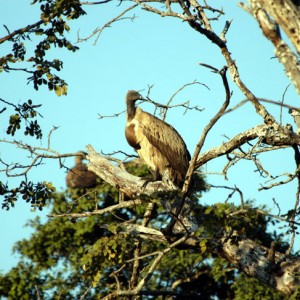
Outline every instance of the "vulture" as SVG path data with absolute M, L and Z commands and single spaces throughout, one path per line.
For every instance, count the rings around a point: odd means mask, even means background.
M 81 152 L 81 155 L 75 156 L 75 165 L 68 173 L 66 177 L 66 183 L 69 188 L 91 188 L 96 186 L 97 184 L 97 180 L 98 176 L 94 173 L 93 172 L 88 170 L 86 165 L 82 162 L 85 158 L 87 153 Z
M 186 173 L 189 165 L 190 155 L 182 138 L 176 130 L 172 126 L 152 115 L 135 106 L 135 102 L 143 97 L 137 91 L 129 90 L 126 97 L 127 113 L 127 121 L 125 130 L 125 134 L 128 144 L 134 148 L 140 157 L 144 161 L 151 171 L 153 175 L 153 180 L 157 180 L 160 178 L 164 181 L 170 181 L 177 187 L 182 188 Z

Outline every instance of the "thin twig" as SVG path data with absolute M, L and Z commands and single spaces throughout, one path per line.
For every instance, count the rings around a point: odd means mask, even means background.
M 118 21 L 126 19 L 130 19 L 131 21 L 136 18 L 135 16 L 131 17 L 126 17 L 122 18 L 122 16 L 126 14 L 128 11 L 132 10 L 139 5 L 135 4 L 126 9 L 121 13 L 117 16 L 105 24 L 100 28 L 96 28 L 91 34 L 84 38 L 80 38 L 78 34 L 78 41 L 76 42 L 83 42 L 88 40 L 92 37 L 96 35 L 97 35 L 94 42 L 94 45 L 97 45 L 96 44 L 99 39 L 101 34 L 105 28 L 109 28 L 112 24 Z
M 142 204 L 142 200 L 138 199 L 134 199 L 136 200 L 131 200 L 122 202 L 115 205 L 112 205 L 106 208 L 101 209 L 92 211 L 91 212 L 77 213 L 72 213 L 56 214 L 52 214 L 48 215 L 48 217 L 55 218 L 67 217 L 74 218 L 83 218 L 88 217 L 94 215 L 100 215 L 120 209 L 124 208 L 133 207 L 137 205 Z

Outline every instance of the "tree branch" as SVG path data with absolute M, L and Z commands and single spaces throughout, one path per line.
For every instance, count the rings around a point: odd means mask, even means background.
M 138 197 L 141 195 L 145 195 L 149 196 L 156 193 L 170 191 L 168 192 L 176 191 L 173 186 L 171 186 L 166 183 L 161 181 L 151 182 L 147 183 L 146 187 L 144 187 L 144 180 L 139 177 L 132 175 L 118 167 L 111 164 L 107 158 L 98 154 L 90 144 L 85 148 L 87 148 L 88 154 L 87 158 L 90 162 L 88 165 L 88 169 L 96 174 L 111 185 L 117 188 L 122 192 L 130 197 Z
M 259 125 L 251 129 L 245 131 L 239 134 L 234 137 L 229 141 L 221 145 L 206 151 L 198 156 L 196 166 L 198 168 L 214 158 L 224 155 L 233 151 L 233 150 L 246 143 L 257 138 L 263 138 L 263 143 L 268 144 L 272 146 L 291 146 L 295 144 L 300 145 L 300 136 L 282 126 L 273 124 L 273 126 L 265 125 Z
M 283 41 L 279 30 L 279 26 L 283 29 L 293 44 L 299 55 L 300 53 L 300 28 L 299 26 L 300 12 L 290 0 L 282 1 L 274 0 L 276 1 L 252 0 L 249 7 L 243 4 L 239 5 L 245 10 L 253 16 L 257 21 L 265 37 L 272 42 L 275 47 L 275 53 L 280 62 L 285 68 L 286 75 L 289 77 L 300 95 L 300 64 L 297 55 L 295 55 L 288 45 Z M 273 16 L 272 20 L 269 16 Z

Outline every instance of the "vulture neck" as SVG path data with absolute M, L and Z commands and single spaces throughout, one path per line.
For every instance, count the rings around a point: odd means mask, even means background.
M 128 120 L 132 120 L 134 118 L 136 111 L 135 102 L 133 101 L 127 101 L 127 118 Z

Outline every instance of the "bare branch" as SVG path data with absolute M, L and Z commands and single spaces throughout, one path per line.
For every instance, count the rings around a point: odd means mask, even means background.
M 94 44 L 95 45 L 99 39 L 101 34 L 105 28 L 109 28 L 112 24 L 118 21 L 125 20 L 123 19 L 128 19 L 132 21 L 136 18 L 135 16 L 131 17 L 123 17 L 128 11 L 133 10 L 136 6 L 137 8 L 137 4 L 135 4 L 126 9 L 120 14 L 108 22 L 100 28 L 96 28 L 90 35 L 84 38 L 80 38 L 78 34 L 78 43 L 80 42 L 84 42 L 88 40 L 92 37 L 96 35 L 97 35 L 95 39 Z
M 296 134 L 286 128 L 279 125 L 275 126 L 259 125 L 251 129 L 245 131 L 237 135 L 228 142 L 224 143 L 221 145 L 211 149 L 199 155 L 197 159 L 196 168 L 200 167 L 212 159 L 226 154 L 231 152 L 235 149 L 244 144 L 250 141 L 260 137 L 264 138 L 263 142 L 270 145 L 275 146 L 291 146 L 294 144 L 300 145 L 300 137 Z
M 144 180 L 136 176 L 130 174 L 118 167 L 113 165 L 104 157 L 100 155 L 95 151 L 91 145 L 87 145 L 88 154 L 87 158 L 90 162 L 88 165 L 88 169 L 96 174 L 111 185 L 118 188 L 122 192 L 130 197 L 137 197 L 142 194 L 149 195 L 159 192 L 174 191 L 174 186 L 171 186 L 164 182 L 159 181 L 153 182 L 149 182 L 145 188 L 144 185 Z
M 225 90 L 226 95 L 225 97 L 225 101 L 220 109 L 215 116 L 211 119 L 209 123 L 203 130 L 199 141 L 194 152 L 194 154 L 190 162 L 189 168 L 187 172 L 186 179 L 183 188 L 183 193 L 186 193 L 188 191 L 190 183 L 192 176 L 192 174 L 197 167 L 199 154 L 204 144 L 206 137 L 208 133 L 214 125 L 221 117 L 224 113 L 229 104 L 231 95 L 229 88 L 228 82 L 227 81 L 226 74 L 227 68 L 224 67 L 224 68 L 217 72 L 221 75 L 221 76 Z
M 44 159 L 58 159 L 60 162 L 60 167 L 64 167 L 61 162 L 61 158 L 63 158 L 81 155 L 80 153 L 74 153 L 62 154 L 50 148 L 35 147 L 27 144 L 25 144 L 20 141 L 16 141 L 0 140 L 0 142 L 9 144 L 16 145 L 16 147 L 27 151 L 32 159 L 28 165 L 22 165 L 17 163 L 10 165 L 6 163 L 6 170 L 0 170 L 0 172 L 5 171 L 8 177 L 17 177 L 26 175 L 33 167 L 41 164 Z M 18 172 L 12 173 L 12 171 L 17 169 L 22 169 L 22 172 Z M 52 129 L 49 134 L 50 136 L 54 129 Z M 49 139 L 48 142 L 49 145 Z
M 272 104 L 280 106 L 281 108 L 284 107 L 288 109 L 293 109 L 298 110 L 299 108 L 300 107 L 295 107 L 291 105 L 285 104 L 283 103 L 283 99 L 281 101 L 277 101 L 264 98 L 258 98 L 256 99 L 260 102 L 263 102 Z M 239 108 L 251 100 L 247 99 L 245 99 L 243 100 L 233 107 L 227 110 L 226 110 L 225 114 L 229 113 Z M 287 87 L 284 92 L 283 97 L 284 97 L 285 94 L 288 87 Z M 281 120 L 280 123 L 281 125 Z
M 282 40 L 278 24 L 285 32 L 290 39 L 299 54 L 300 54 L 300 29 L 297 23 L 300 17 L 299 11 L 290 0 L 282 1 L 277 1 L 254 0 L 250 2 L 250 7 L 246 7 L 245 5 L 241 5 L 241 7 L 251 14 L 257 21 L 265 37 L 271 41 L 275 47 L 275 53 L 280 62 L 285 68 L 286 74 L 291 80 L 300 95 L 300 64 L 297 55 L 295 55 L 288 45 Z M 269 15 L 273 16 L 272 20 Z
M 124 208 L 133 207 L 142 203 L 143 202 L 139 199 L 134 199 L 136 200 L 130 200 L 114 205 L 102 209 L 96 210 L 89 212 L 79 213 L 75 213 L 55 214 L 51 214 L 47 216 L 53 218 L 62 217 L 69 217 L 74 219 L 77 218 L 83 218 L 88 217 L 94 215 L 100 215 L 120 209 Z
M 148 1 L 131 0 L 133 1 L 140 5 L 144 10 L 157 14 L 163 17 L 168 17 L 166 16 L 173 17 L 174 17 L 182 19 L 184 21 L 194 20 L 196 18 L 193 16 L 187 16 L 183 14 L 172 12 L 171 10 L 165 11 L 163 11 L 153 7 L 146 4 L 144 3 Z M 156 1 L 152 1 L 150 2 L 154 2 Z
M 106 116 L 98 114 L 98 118 L 100 119 L 107 118 L 111 118 L 118 117 L 120 115 L 125 113 L 125 110 L 122 111 L 118 113 L 114 113 L 113 115 L 106 115 Z
M 245 206 L 243 194 L 241 190 L 235 186 L 235 187 L 222 186 L 218 186 L 210 184 L 208 185 L 211 187 L 216 188 L 220 188 L 232 190 L 232 191 L 228 196 L 226 200 L 224 201 L 225 203 L 229 201 L 230 197 L 231 199 L 233 195 L 234 195 L 237 191 L 240 197 L 241 204 L 242 210 Z

